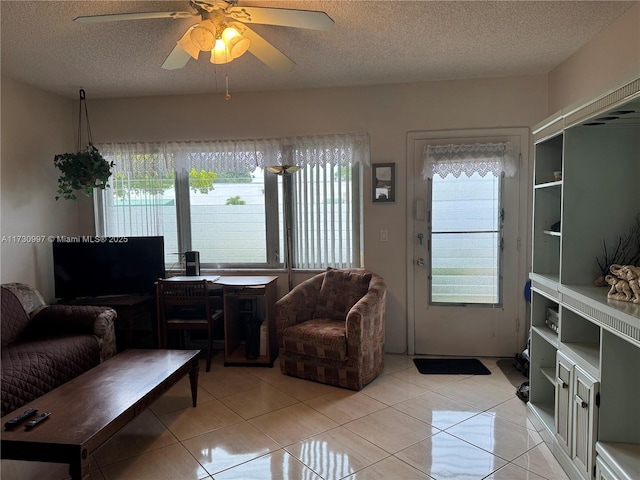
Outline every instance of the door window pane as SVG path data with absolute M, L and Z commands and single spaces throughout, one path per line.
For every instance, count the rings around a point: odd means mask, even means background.
M 500 218 L 500 178 L 489 174 L 483 177 L 476 173 L 469 177 L 462 175 L 457 178 L 451 175 L 444 178 L 434 174 L 432 186 L 431 289 L 431 303 L 472 304 L 487 304 L 496 305 L 501 303 L 500 284 L 501 223 Z

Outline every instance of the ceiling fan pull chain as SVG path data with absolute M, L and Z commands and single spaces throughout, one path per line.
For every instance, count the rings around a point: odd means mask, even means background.
M 231 98 L 231 96 L 229 92 L 228 73 L 225 72 L 225 77 L 226 89 L 225 100 L 230 100 Z

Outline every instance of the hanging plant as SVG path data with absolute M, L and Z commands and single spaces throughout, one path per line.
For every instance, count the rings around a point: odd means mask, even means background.
M 90 196 L 95 188 L 103 189 L 109 187 L 108 180 L 112 173 L 113 162 L 109 162 L 104 159 L 96 147 L 90 143 L 85 151 L 74 153 L 68 153 L 55 155 L 54 160 L 54 165 L 62 172 L 58 180 L 58 188 L 57 192 L 66 199 L 73 200 L 78 199 L 74 191 L 81 190 Z M 61 196 L 54 197 L 58 200 Z
M 58 180 L 57 201 L 61 196 L 66 199 L 77 200 L 76 190 L 84 191 L 89 196 L 95 188 L 105 189 L 109 187 L 108 180 L 111 176 L 114 163 L 106 160 L 92 143 L 88 112 L 85 100 L 85 91 L 80 88 L 80 101 L 78 125 L 78 144 L 76 153 L 57 154 L 54 158 L 54 166 L 60 170 L 61 174 Z M 84 151 L 80 149 L 82 133 L 82 116 L 83 104 L 87 126 L 88 146 Z

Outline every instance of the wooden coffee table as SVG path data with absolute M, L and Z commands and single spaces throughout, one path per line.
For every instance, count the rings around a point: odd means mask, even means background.
M 193 407 L 197 404 L 198 350 L 127 350 L 2 418 L 1 423 L 1 458 L 7 459 L 65 463 L 70 465 L 69 472 L 73 480 L 86 478 L 89 473 L 89 457 L 93 452 L 182 378 L 189 373 Z M 38 413 L 51 412 L 50 417 L 29 431 L 25 431 L 23 424 L 9 431 L 4 430 L 4 423 L 30 407 L 38 409 Z

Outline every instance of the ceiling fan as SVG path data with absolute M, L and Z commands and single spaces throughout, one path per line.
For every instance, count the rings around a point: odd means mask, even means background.
M 237 6 L 238 0 L 190 0 L 191 11 L 148 12 L 113 14 L 75 17 L 74 22 L 100 22 L 165 18 L 180 19 L 200 17 L 200 21 L 189 28 L 163 63 L 162 68 L 169 70 L 183 68 L 191 58 L 197 59 L 201 51 L 211 51 L 211 63 L 220 64 L 227 63 L 248 51 L 276 72 L 287 72 L 296 65 L 293 61 L 269 42 L 246 25 L 251 23 L 318 30 L 330 30 L 335 23 L 325 12 L 263 7 Z

